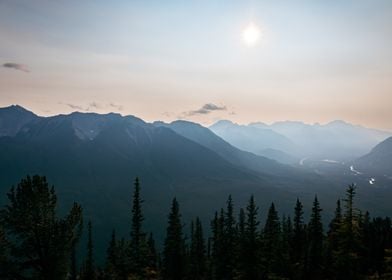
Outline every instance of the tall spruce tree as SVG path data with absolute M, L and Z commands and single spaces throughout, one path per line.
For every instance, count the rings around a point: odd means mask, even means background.
M 57 197 L 53 187 L 50 188 L 45 177 L 36 175 L 32 177 L 28 176 L 20 181 L 16 188 L 13 186 L 8 194 L 9 203 L 0 213 L 0 223 L 3 227 L 3 233 L 10 249 L 10 254 L 13 260 L 13 264 L 17 267 L 15 278 L 35 277 L 37 279 L 47 280 L 58 279 L 65 279 L 70 267 L 71 253 L 80 236 L 82 229 L 82 210 L 81 206 L 75 203 L 68 215 L 63 218 L 58 218 L 56 213 Z
M 280 275 L 285 278 L 293 279 L 294 278 L 293 273 L 292 263 L 290 255 L 290 242 L 292 239 L 292 228 L 291 219 L 288 215 L 287 219 L 283 214 L 281 225 L 282 223 L 281 238 L 280 246 L 281 258 L 280 262 L 282 269 L 281 267 Z
M 279 218 L 273 202 L 269 209 L 265 225 L 262 234 L 262 259 L 263 269 L 267 276 L 268 277 L 275 277 L 280 271 L 280 263 L 281 259 L 280 244 L 281 231 Z
M 138 277 L 145 278 L 145 271 L 148 264 L 148 251 L 146 239 L 146 234 L 143 232 L 142 225 L 144 218 L 142 212 L 142 205 L 143 201 L 140 195 L 140 185 L 139 180 L 140 179 L 136 178 L 134 184 L 133 202 L 132 213 L 132 217 L 130 248 L 130 269 L 131 274 Z
M 343 200 L 345 203 L 344 207 L 345 211 L 343 219 L 343 225 L 344 229 L 343 229 L 347 235 L 346 245 L 350 248 L 354 247 L 355 227 L 356 223 L 357 225 L 358 219 L 357 212 L 354 206 L 355 189 L 356 189 L 355 185 L 351 184 L 353 185 L 349 185 L 347 190 L 346 191 L 346 198 Z
M 359 228 L 360 220 L 357 209 L 354 206 L 355 189 L 356 189 L 355 185 L 351 183 L 348 187 L 346 191 L 346 197 L 347 198 L 343 199 L 344 203 L 344 213 L 342 219 L 342 223 L 339 232 L 340 237 L 339 241 L 339 245 L 336 256 L 337 260 L 338 260 L 336 268 L 340 276 L 346 279 L 357 279 L 360 268 L 359 266 L 360 262 L 360 244 L 358 243 L 360 239 L 360 230 Z
M 113 280 L 117 278 L 117 272 L 116 274 L 117 269 L 118 259 L 118 253 L 117 246 L 116 233 L 114 229 L 113 230 L 111 236 L 110 242 L 106 252 L 106 256 L 105 273 L 107 279 L 108 277 L 108 280 Z
M 310 279 L 322 279 L 323 261 L 323 228 L 321 214 L 322 210 L 318 201 L 317 196 L 315 196 L 314 200 L 311 214 L 311 218 L 308 227 L 308 249 L 307 272 L 307 277 Z
M 342 214 L 340 198 L 336 203 L 336 207 L 333 219 L 331 221 L 329 224 L 329 228 L 327 234 L 327 239 L 326 264 L 327 274 L 329 277 L 333 277 L 339 269 L 338 268 L 340 261 L 339 252 L 339 248 L 341 241 Z
M 224 246 L 223 249 L 224 251 L 222 255 L 224 263 L 224 273 L 223 278 L 229 280 L 234 278 L 236 267 L 237 259 L 236 261 L 237 253 L 237 232 L 236 223 L 234 215 L 234 209 L 233 200 L 230 194 L 227 201 L 227 207 L 225 215 L 224 225 L 223 242 Z
M 246 251 L 245 232 L 245 228 L 246 216 L 245 212 L 243 208 L 240 208 L 239 216 L 238 220 L 237 229 L 237 251 L 238 257 L 236 274 L 235 278 L 238 279 L 243 279 L 245 272 L 245 263 L 244 258 L 246 255 Z
M 206 250 L 205 243 L 202 226 L 200 219 L 197 217 L 195 221 L 196 222 L 192 222 L 191 239 L 190 252 L 190 256 L 189 279 L 201 280 L 206 278 Z
M 240 261 L 242 265 L 242 275 L 241 279 L 258 279 L 260 275 L 259 255 L 258 254 L 260 247 L 258 236 L 258 232 L 259 222 L 257 217 L 258 213 L 258 208 L 255 202 L 253 194 L 249 200 L 248 204 L 246 208 L 246 216 L 245 229 L 242 242 L 243 244 L 242 256 Z
M 328 235 L 329 249 L 333 251 L 337 251 L 339 244 L 339 237 L 341 229 L 342 223 L 342 215 L 341 204 L 340 200 L 337 200 L 336 205 L 335 214 L 334 212 L 334 217 L 331 221 L 329 225 Z
M 87 253 L 85 262 L 84 266 L 84 270 L 82 274 L 84 280 L 92 280 L 96 279 L 96 275 L 94 259 L 94 249 L 92 233 L 92 224 L 90 220 L 88 223 L 87 249 Z
M 302 279 L 304 276 L 305 261 L 306 241 L 306 234 L 304 220 L 303 216 L 304 212 L 303 210 L 303 206 L 298 197 L 296 203 L 294 210 L 293 229 L 293 233 L 291 243 L 290 241 L 291 247 L 291 256 L 294 267 L 295 276 L 293 277 L 296 279 Z
M 180 212 L 179 205 L 175 197 L 172 204 L 170 213 L 168 219 L 168 223 L 165 241 L 164 242 L 163 258 L 162 269 L 162 276 L 164 280 L 181 280 L 185 275 L 186 270 L 185 263 L 185 247 L 183 233 L 183 226 L 181 222 L 181 217 Z
M 212 242 L 211 265 L 211 278 L 216 280 L 223 279 L 225 270 L 224 253 L 225 255 L 224 244 L 224 230 L 225 218 L 224 211 L 222 208 L 218 216 L 218 212 L 215 213 L 215 217 L 211 223 L 212 237 Z

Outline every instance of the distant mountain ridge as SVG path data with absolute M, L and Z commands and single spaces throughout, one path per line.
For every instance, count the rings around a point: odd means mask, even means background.
M 198 213 L 205 221 L 212 210 L 217 207 L 217 203 L 223 206 L 228 194 L 236 196 L 239 202 L 244 203 L 252 193 L 259 198 L 259 202 L 275 200 L 283 201 L 294 200 L 295 195 L 291 194 L 290 188 L 299 189 L 319 179 L 316 175 L 303 172 L 295 173 L 293 168 L 239 150 L 226 143 L 207 129 L 196 125 L 195 134 L 200 130 L 218 144 L 215 151 L 202 144 L 181 135 L 169 127 L 153 125 L 135 117 L 116 114 L 74 113 L 49 117 L 38 117 L 18 107 L 0 108 L 1 124 L 0 130 L 4 132 L 0 139 L 0 203 L 4 204 L 6 200 L 6 192 L 23 177 L 29 174 L 46 175 L 50 183 L 54 184 L 60 200 L 60 207 L 66 210 L 73 201 L 79 201 L 85 209 L 85 215 L 94 221 L 98 241 L 103 241 L 114 226 L 122 234 L 127 234 L 128 226 L 132 180 L 137 176 L 141 177 L 143 196 L 145 201 L 146 227 L 159 232 L 166 221 L 167 206 L 175 195 L 181 203 L 184 217 L 191 218 L 197 208 L 204 210 Z M 103 252 L 106 242 L 99 242 L 103 248 L 96 248 Z M 327 183 L 321 182 L 316 188 L 320 188 Z M 311 196 L 304 195 L 305 199 L 311 200 Z
M 361 157 L 354 162 L 356 168 L 360 169 L 358 170 L 370 171 L 377 174 L 384 175 L 388 176 L 388 177 L 392 178 L 392 137 L 390 137 L 385 140 L 376 146 L 367 154 Z
M 346 122 L 337 120 L 324 125 L 316 124 L 311 125 L 296 121 L 290 121 L 276 122 L 270 125 L 263 123 L 252 123 L 248 125 L 238 125 L 228 121 L 220 121 L 210 127 L 210 129 L 230 143 L 244 150 L 253 152 L 260 155 L 266 155 L 264 151 L 267 149 L 277 150 L 285 153 L 292 157 L 302 158 L 309 157 L 317 159 L 347 160 L 356 158 L 370 151 L 370 149 L 386 138 L 392 135 L 392 133 L 350 124 Z M 259 136 L 268 134 L 270 138 Z M 285 137 L 286 142 L 282 142 L 282 137 Z
M 272 130 L 265 125 L 260 123 L 246 126 L 247 125 L 239 125 L 227 120 L 225 121 L 220 121 L 209 127 L 214 133 L 234 146 L 242 150 L 250 152 L 259 155 L 264 156 L 268 150 L 273 150 L 280 151 L 281 154 L 285 154 L 288 158 L 292 157 L 291 155 L 297 149 L 295 143 L 285 136 Z M 272 158 L 278 160 L 278 158 Z
M 24 176 L 28 174 L 37 174 L 46 175 L 50 183 L 55 185 L 60 201 L 60 209 L 67 209 L 74 200 L 84 205 L 86 218 L 94 220 L 98 249 L 103 254 L 107 234 L 114 226 L 118 231 L 120 236 L 128 233 L 131 190 L 132 182 L 136 176 L 140 177 L 142 185 L 142 194 L 145 201 L 146 229 L 157 231 L 161 231 L 166 220 L 167 207 L 175 195 L 181 203 L 184 219 L 192 218 L 196 211 L 205 222 L 210 218 L 209 214 L 218 207 L 223 206 L 228 195 L 232 194 L 239 205 L 244 205 L 252 193 L 261 206 L 260 210 L 264 213 L 270 202 L 274 201 L 284 213 L 290 213 L 297 197 L 301 196 L 305 204 L 310 204 L 316 193 L 323 198 L 323 207 L 326 213 L 332 213 L 337 197 L 346 183 L 351 182 L 351 177 L 340 180 L 321 176 L 312 170 L 280 164 L 276 161 L 244 151 L 227 142 L 207 128 L 191 122 L 178 121 L 168 124 L 160 122 L 148 123 L 134 116 L 122 116 L 118 114 L 74 113 L 49 117 L 40 117 L 18 106 L 13 106 L 0 109 L 0 204 L 4 203 L 6 199 L 5 193 Z M 387 196 L 380 192 L 377 205 L 373 207 L 366 205 L 367 209 L 377 209 L 382 212 L 390 206 L 383 202 Z M 278 150 L 269 152 L 280 155 Z M 369 188 L 361 191 L 374 191 Z M 372 203 L 365 199 L 363 203 Z
M 243 151 L 235 147 L 228 143 L 208 129 L 199 124 L 180 120 L 182 121 L 175 121 L 171 123 L 155 122 L 154 125 L 167 127 L 173 130 L 177 133 L 214 151 L 226 160 L 235 165 L 243 166 L 259 173 L 275 174 L 276 175 L 281 176 L 284 169 L 284 174 L 295 172 L 300 172 L 299 170 L 295 170 L 287 166 L 282 165 L 271 159 L 266 157 L 256 155 L 252 153 Z

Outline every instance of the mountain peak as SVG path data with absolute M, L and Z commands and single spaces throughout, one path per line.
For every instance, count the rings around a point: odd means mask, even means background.
M 11 105 L 11 106 L 0 108 L 0 137 L 5 136 L 15 136 L 19 131 L 22 127 L 33 120 L 38 118 L 38 116 L 22 107 L 18 105 Z
M 236 125 L 236 124 L 229 120 L 220 120 L 210 126 L 210 128 L 225 127 Z
M 26 113 L 33 115 L 35 115 L 34 113 L 30 111 L 19 105 L 15 104 L 9 106 L 0 108 L 0 112 L 9 112 Z
M 345 121 L 341 120 L 335 120 L 333 121 L 332 121 L 326 124 L 326 126 L 351 126 L 353 125 Z
M 269 128 L 269 127 L 266 123 L 262 122 L 252 122 L 247 125 L 250 126 L 251 126 L 259 128 Z

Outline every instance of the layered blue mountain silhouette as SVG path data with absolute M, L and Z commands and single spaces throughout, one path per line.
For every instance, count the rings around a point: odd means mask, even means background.
M 368 186 L 366 179 L 351 173 L 339 172 L 332 176 L 297 163 L 305 154 L 304 147 L 309 146 L 308 154 L 319 144 L 319 150 L 339 148 L 336 152 L 345 150 L 346 144 L 352 142 L 355 149 L 349 150 L 350 157 L 360 152 L 387 133 L 338 122 L 324 126 L 282 123 L 269 126 L 258 124 L 242 126 L 227 122 L 220 122 L 209 129 L 193 122 L 177 121 L 169 124 L 161 122 L 148 123 L 134 116 L 122 116 L 118 114 L 74 113 L 49 117 L 41 117 L 19 106 L 0 108 L 0 203 L 5 204 L 7 190 L 27 174 L 46 175 L 51 183 L 55 185 L 60 201 L 60 207 L 67 209 L 74 200 L 84 205 L 86 216 L 94 221 L 98 240 L 104 240 L 111 228 L 116 227 L 119 233 L 125 235 L 129 227 L 132 183 L 137 175 L 141 180 L 147 228 L 162 234 L 170 201 L 175 195 L 180 202 L 185 220 L 199 214 L 204 221 L 208 221 L 213 210 L 224 205 L 228 194 L 232 194 L 239 206 L 243 206 L 252 193 L 261 206 L 262 216 L 271 201 L 275 202 L 283 212 L 290 213 L 297 197 L 301 197 L 306 206 L 318 193 L 327 217 L 332 213 L 336 200 L 349 182 L 359 183 L 358 193 L 361 205 L 377 214 L 390 214 L 392 210 L 389 202 L 392 192 L 388 182 L 376 188 Z M 391 140 L 388 139 L 362 158 L 363 153 L 358 155 L 358 166 L 380 170 L 391 168 Z M 309 144 L 311 134 L 316 143 Z M 328 146 L 328 139 L 336 141 Z M 104 250 L 104 241 L 101 249 L 99 244 L 97 250 Z M 309 142 L 301 142 L 302 137 Z

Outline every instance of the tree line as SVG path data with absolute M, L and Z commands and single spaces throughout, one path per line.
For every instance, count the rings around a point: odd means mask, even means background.
M 309 222 L 305 222 L 303 206 L 298 198 L 294 206 L 293 216 L 280 216 L 273 202 L 269 208 L 265 223 L 260 224 L 259 209 L 253 196 L 249 198 L 246 208 L 241 208 L 236 215 L 233 199 L 229 195 L 225 208 L 215 212 L 207 232 L 203 227 L 201 220 L 197 217 L 189 223 L 190 233 L 185 233 L 178 200 L 173 198 L 167 224 L 166 235 L 161 253 L 157 250 L 152 233 L 145 232 L 143 228 L 144 217 L 142 209 L 143 201 L 141 197 L 139 179 L 135 178 L 132 202 L 130 238 L 118 238 L 114 229 L 108 245 L 105 264 L 99 268 L 94 261 L 93 226 L 90 220 L 87 224 L 87 243 L 84 260 L 78 266 L 76 250 L 83 228 L 83 210 L 76 202 L 65 217 L 60 218 L 56 212 L 57 198 L 54 188 L 50 187 L 45 177 L 36 176 L 24 178 L 8 192 L 9 203 L 0 211 L 0 279 L 87 280 L 128 280 L 132 279 L 195 280 L 316 279 L 392 279 L 392 233 L 391 218 L 373 217 L 367 212 L 363 212 L 355 207 L 355 185 L 348 186 L 344 199 L 337 201 L 334 216 L 326 228 L 323 227 L 321 206 L 316 195 L 313 202 Z

